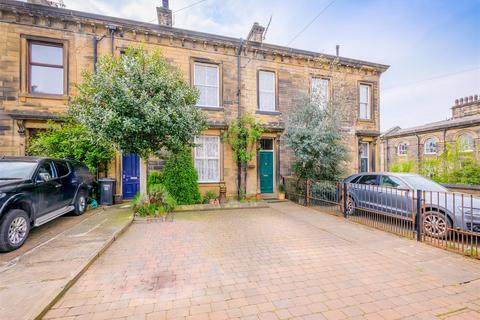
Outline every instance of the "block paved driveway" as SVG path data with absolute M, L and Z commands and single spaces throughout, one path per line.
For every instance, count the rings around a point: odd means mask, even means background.
M 480 262 L 367 227 L 287 202 L 273 204 L 267 209 L 238 210 L 185 214 L 177 214 L 174 223 L 134 223 L 89 269 L 55 306 L 46 314 L 45 318 L 78 319 L 332 319 L 480 319 Z

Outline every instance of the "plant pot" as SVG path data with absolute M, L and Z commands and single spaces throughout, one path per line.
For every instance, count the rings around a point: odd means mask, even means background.
M 215 205 L 219 204 L 219 200 L 217 199 L 210 199 L 208 203 L 211 204 Z
M 262 196 L 261 193 L 257 193 L 256 196 L 256 200 L 259 200 L 257 201 L 262 200 Z
M 281 192 L 279 192 L 278 195 L 278 199 L 281 200 L 285 200 L 285 193 Z

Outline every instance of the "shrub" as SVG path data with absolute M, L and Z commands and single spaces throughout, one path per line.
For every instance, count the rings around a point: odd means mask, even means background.
M 416 166 L 415 161 L 410 159 L 405 159 L 407 160 L 398 160 L 391 164 L 389 168 L 391 172 L 412 173 L 416 171 Z
M 38 134 L 30 143 L 28 150 L 31 155 L 59 158 L 66 158 L 75 159 L 85 163 L 90 171 L 95 175 L 100 167 L 108 168 L 107 164 L 115 158 L 115 150 L 110 142 L 94 135 L 86 128 L 70 119 L 66 119 L 66 123 L 57 123 L 49 122 L 47 130 Z
M 138 193 L 133 200 L 132 205 L 135 213 L 140 216 L 162 216 L 169 212 L 171 212 L 175 209 L 176 205 L 176 201 L 175 200 L 164 186 L 160 184 L 156 184 L 151 186 L 147 194 L 143 195 Z
M 178 152 L 170 154 L 170 155 L 164 168 L 160 179 L 162 183 L 173 197 L 175 198 L 178 204 L 186 205 L 200 203 L 201 201 L 201 197 L 197 182 L 198 180 L 198 174 L 193 164 L 193 160 L 190 148 L 185 148 Z
M 278 192 L 283 193 L 285 193 L 285 185 L 284 187 L 283 183 L 282 183 L 278 185 Z
M 148 175 L 147 182 L 147 190 L 148 190 L 154 185 L 161 184 L 161 181 L 162 177 L 161 173 L 157 171 L 153 171 Z

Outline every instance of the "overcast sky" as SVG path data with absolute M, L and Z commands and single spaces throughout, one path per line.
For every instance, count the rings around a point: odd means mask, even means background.
M 429 122 L 443 120 L 451 115 L 450 109 L 456 98 L 480 93 L 480 0 L 335 0 L 290 46 L 334 55 L 336 43 L 341 45 L 340 54 L 345 57 L 361 59 L 391 65 L 390 69 L 381 77 L 381 126 L 382 130 L 398 125 L 404 128 Z M 245 38 L 253 22 L 265 25 L 272 19 L 265 42 L 282 45 L 289 43 L 331 0 L 207 0 L 174 14 L 174 27 Z M 155 7 L 161 5 L 161 0 L 64 0 L 66 8 L 156 23 Z M 170 0 L 170 7 L 174 12 L 199 0 Z

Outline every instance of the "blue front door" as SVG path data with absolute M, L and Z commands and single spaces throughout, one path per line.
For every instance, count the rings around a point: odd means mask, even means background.
M 259 163 L 260 185 L 260 193 L 273 193 L 274 191 L 273 185 L 274 181 L 274 175 L 273 177 L 274 172 L 273 167 L 273 151 L 260 151 L 259 154 L 260 158 L 259 159 Z
M 122 157 L 122 179 L 123 199 L 131 199 L 136 195 L 140 188 L 140 160 L 138 154 L 124 154 Z

